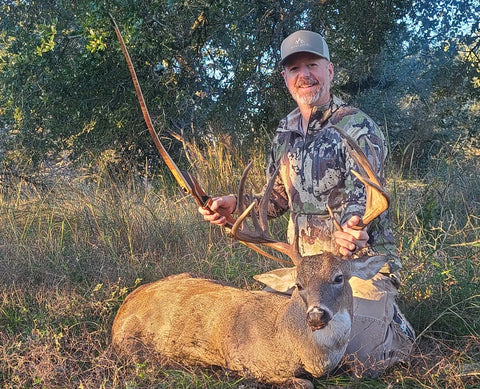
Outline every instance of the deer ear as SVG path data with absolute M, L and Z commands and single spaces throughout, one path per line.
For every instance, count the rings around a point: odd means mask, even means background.
M 282 268 L 276 269 L 267 273 L 252 276 L 254 279 L 264 284 L 270 288 L 277 291 L 282 292 L 286 292 L 295 286 L 296 278 L 296 268 L 295 267 L 291 268 Z
M 375 256 L 369 256 L 361 257 L 351 260 L 351 267 L 352 275 L 362 279 L 367 280 L 371 278 L 377 274 L 382 267 L 387 261 L 388 257 L 384 255 L 379 255 Z

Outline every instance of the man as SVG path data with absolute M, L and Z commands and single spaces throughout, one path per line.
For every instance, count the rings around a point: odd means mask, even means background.
M 316 254 L 321 251 L 329 251 L 341 254 L 347 259 L 359 249 L 367 247 L 371 251 L 388 255 L 390 260 L 372 280 L 366 281 L 354 278 L 350 281 L 354 296 L 354 314 L 351 339 L 346 354 L 352 370 L 357 376 L 366 375 L 375 376 L 391 365 L 408 357 L 414 336 L 414 332 L 399 310 L 395 302 L 397 294 L 395 272 L 400 266 L 387 212 L 382 213 L 366 230 L 356 228 L 365 209 L 366 196 L 364 187 L 349 170 L 355 169 L 355 162 L 342 142 L 340 134 L 333 126 L 338 126 L 355 140 L 363 150 L 383 184 L 384 178 L 383 168 L 387 151 L 383 135 L 373 120 L 360 110 L 350 106 L 331 94 L 330 89 L 334 74 L 334 67 L 330 60 L 328 47 L 323 37 L 315 32 L 300 30 L 287 37 L 281 44 L 281 58 L 282 74 L 287 87 L 298 107 L 280 121 L 269 156 L 268 179 L 280 164 L 280 169 L 270 201 L 269 216 L 276 217 L 289 210 L 290 216 L 287 236 L 290 242 L 298 228 L 299 248 L 303 256 Z M 227 223 L 225 216 L 234 212 L 236 207 L 236 196 L 225 196 L 214 199 L 211 210 L 198 209 L 206 221 L 220 225 Z M 327 204 L 341 223 L 344 231 L 336 231 L 327 209 Z

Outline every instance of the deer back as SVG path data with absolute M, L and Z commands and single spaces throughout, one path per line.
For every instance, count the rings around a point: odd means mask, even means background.
M 257 342 L 259 337 L 273 339 L 278 323 L 272 323 L 272 313 L 284 309 L 289 302 L 287 297 L 272 295 L 265 299 L 266 292 L 244 290 L 212 280 L 194 277 L 186 273 L 173 276 L 142 286 L 130 294 L 119 309 L 112 328 L 112 341 L 115 346 L 129 352 L 142 352 L 146 350 L 154 350 L 163 356 L 187 363 L 193 363 L 203 365 L 215 365 L 229 368 L 228 355 L 234 355 L 247 345 L 261 352 L 263 342 Z M 248 325 L 255 322 L 259 325 Z

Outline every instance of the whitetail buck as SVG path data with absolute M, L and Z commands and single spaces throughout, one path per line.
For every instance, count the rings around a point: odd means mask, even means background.
M 273 184 L 273 176 L 259 205 L 259 219 L 252 214 L 253 230 L 243 221 L 251 210 L 253 204 L 244 211 L 232 229 L 232 235 L 239 240 L 262 244 L 288 255 L 296 266 L 296 286 L 291 297 L 264 291 L 247 291 L 212 280 L 193 277 L 187 274 L 175 275 L 140 287 L 130 294 L 120 308 L 112 327 L 112 341 L 116 347 L 128 353 L 151 350 L 178 362 L 203 366 L 219 366 L 260 382 L 296 387 L 313 388 L 312 382 L 302 376 L 319 377 L 331 371 L 341 360 L 349 340 L 352 318 L 352 292 L 348 280 L 352 275 L 365 279 L 373 277 L 385 262 L 386 258 L 382 256 L 343 259 L 326 252 L 315 256 L 301 257 L 298 250 L 298 238 L 292 246 L 275 240 L 268 234 L 266 207 Z M 356 150 L 350 150 L 370 178 L 359 177 L 367 188 L 367 205 L 363 221 L 366 225 L 388 207 L 388 201 L 365 156 Z M 239 199 L 243 198 L 244 174 L 239 186 Z M 352 140 L 347 138 L 353 148 Z

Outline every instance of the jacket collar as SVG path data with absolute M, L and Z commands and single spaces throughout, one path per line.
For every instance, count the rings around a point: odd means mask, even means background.
M 329 105 L 317 106 L 313 106 L 309 124 L 306 132 L 317 131 L 323 127 L 323 126 L 339 108 L 346 105 L 344 101 L 337 97 L 332 95 L 328 104 Z M 301 114 L 298 107 L 288 114 L 285 119 L 285 125 L 279 128 L 276 132 L 295 132 L 303 135 L 299 129 L 299 124 L 301 120 Z

